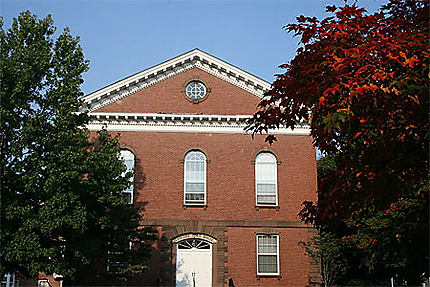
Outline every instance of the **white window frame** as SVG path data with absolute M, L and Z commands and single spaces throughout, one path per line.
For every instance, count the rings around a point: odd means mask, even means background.
M 256 252 L 257 258 L 256 262 L 257 262 L 256 268 L 257 272 L 257 275 L 266 276 L 279 276 L 280 274 L 280 269 L 279 250 L 279 235 L 277 234 L 257 234 L 256 239 Z M 277 272 L 275 273 L 269 273 L 259 272 L 259 257 L 260 255 L 264 256 L 265 255 L 269 255 L 271 256 L 276 255 L 277 261 Z M 276 254 L 272 253 L 259 253 L 259 238 L 266 236 L 276 237 L 276 239 L 277 249 Z
M 134 174 L 132 176 L 130 179 L 130 183 L 131 191 L 132 192 L 124 190 L 120 192 L 123 193 L 128 193 L 131 195 L 130 198 L 130 202 L 125 202 L 130 205 L 134 203 L 134 187 L 135 167 L 135 156 L 133 152 L 127 149 L 121 149 L 120 152 L 120 158 L 124 163 L 125 165 L 125 160 L 126 156 L 132 156 L 133 164 L 132 170 L 128 170 L 121 175 L 124 176 L 126 175 L 124 174 L 130 171 Z M 126 153 L 129 155 L 124 155 L 124 153 Z
M 255 158 L 255 163 L 254 167 L 255 171 L 255 205 L 258 206 L 270 206 L 277 207 L 278 205 L 278 187 L 277 180 L 278 182 L 277 169 L 277 159 L 275 155 L 273 153 L 264 151 L 257 154 Z M 274 160 L 273 164 L 275 165 L 275 175 L 274 173 L 275 181 L 275 202 L 274 204 L 266 203 L 259 203 L 258 200 L 258 195 L 265 194 L 263 193 L 258 193 L 258 189 L 257 187 L 259 182 L 258 179 L 258 167 L 257 169 L 258 161 L 258 157 L 264 154 L 270 154 L 273 158 Z M 270 195 L 274 195 L 272 194 L 267 194 Z
M 20 282 L 16 278 L 16 274 L 14 273 L 6 273 L 0 280 L 0 285 L 3 287 L 3 286 L 8 287 L 18 287 Z
M 203 99 L 207 94 L 207 89 L 205 85 L 205 84 L 200 81 L 196 80 L 193 80 L 186 84 L 185 91 L 187 97 L 192 100 L 198 100 L 196 101 Z M 196 91 L 190 90 L 190 86 L 193 85 L 199 85 L 199 90 L 196 94 Z M 201 97 L 200 95 L 200 91 L 202 92 Z
M 186 206 L 202 206 L 207 204 L 207 175 L 206 177 L 207 169 L 207 159 L 205 153 L 200 150 L 191 150 L 186 153 L 186 154 L 184 158 L 184 189 L 183 204 Z M 199 202 L 193 203 L 186 200 L 186 195 L 187 193 L 186 186 L 187 182 L 186 178 L 187 174 L 187 156 L 193 152 L 198 152 L 202 154 L 204 158 L 204 177 L 203 181 L 204 185 L 204 202 Z M 189 193 L 194 193 L 192 192 L 188 192 Z

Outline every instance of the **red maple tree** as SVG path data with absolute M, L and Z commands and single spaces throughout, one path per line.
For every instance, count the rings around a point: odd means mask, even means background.
M 325 8 L 333 15 L 320 21 L 314 17 L 297 16 L 297 23 L 287 25 L 285 29 L 300 37 L 300 45 L 293 60 L 280 66 L 286 72 L 278 76 L 259 105 L 260 109 L 249 122 L 248 130 L 254 133 L 263 133 L 274 128 L 284 127 L 293 128 L 300 122 L 308 121 L 315 146 L 324 154 L 336 157 L 337 169 L 320 180 L 318 193 L 319 197 L 318 203 L 306 202 L 300 215 L 303 220 L 318 225 L 333 225 L 333 221 L 347 224 L 349 229 L 344 235 L 343 241 L 353 245 L 368 255 L 368 267 L 373 268 L 389 256 L 396 256 L 400 259 L 385 266 L 399 272 L 406 270 L 405 278 L 417 278 L 419 272 L 425 272 L 428 228 L 429 88 L 429 0 L 392 0 L 377 13 L 366 15 L 366 10 L 354 4 L 342 7 L 330 6 Z M 417 255 L 413 248 L 423 253 L 415 259 L 408 258 Z M 276 138 L 269 135 L 266 140 L 272 143 Z M 416 243 L 426 246 L 417 249 Z M 414 266 L 412 272 L 406 265 Z M 421 263 L 424 267 L 416 269 Z M 401 255 L 408 252 L 412 255 Z

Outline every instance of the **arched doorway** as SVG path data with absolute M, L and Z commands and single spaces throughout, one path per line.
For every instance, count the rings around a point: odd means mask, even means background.
M 189 287 L 212 286 L 212 245 L 213 241 L 207 236 L 201 236 L 195 235 L 192 237 L 188 235 L 178 239 L 180 240 L 175 240 L 176 246 L 176 287 Z

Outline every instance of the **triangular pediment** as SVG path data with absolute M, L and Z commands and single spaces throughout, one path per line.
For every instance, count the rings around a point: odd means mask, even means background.
M 83 98 L 84 104 L 81 110 L 94 111 L 154 85 L 158 83 L 195 68 L 200 69 L 214 76 L 238 87 L 260 98 L 263 96 L 264 92 L 270 89 L 271 85 L 270 83 L 228 63 L 220 59 L 206 53 L 198 49 L 194 49 L 162 63 L 140 72 L 126 78 L 87 95 Z

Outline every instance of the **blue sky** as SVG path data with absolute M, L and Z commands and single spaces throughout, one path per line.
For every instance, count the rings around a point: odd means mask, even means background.
M 0 0 L 0 13 L 4 18 L 5 28 L 9 28 L 12 20 L 20 11 L 29 10 L 41 18 L 51 14 L 60 32 L 64 27 L 69 27 L 73 35 L 79 35 L 86 58 L 90 61 L 90 70 L 84 74 L 85 82 L 82 87 L 85 95 L 109 84 L 190 50 L 198 48 L 260 77 L 270 82 L 274 80 L 274 74 L 279 73 L 278 66 L 294 57 L 298 39 L 281 29 L 284 25 L 294 22 L 296 17 L 300 15 L 323 17 L 326 5 L 342 5 L 343 0 L 295 0 L 273 1 L 183 1 L 176 0 L 164 1 L 61 1 L 17 1 Z M 359 5 L 371 12 L 376 11 L 387 0 L 358 0 Z

